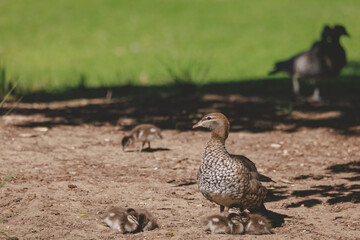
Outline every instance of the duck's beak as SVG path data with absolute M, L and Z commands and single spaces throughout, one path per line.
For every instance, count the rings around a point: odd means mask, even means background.
M 193 129 L 201 127 L 203 127 L 202 124 L 202 122 L 200 121 L 191 127 L 193 128 Z

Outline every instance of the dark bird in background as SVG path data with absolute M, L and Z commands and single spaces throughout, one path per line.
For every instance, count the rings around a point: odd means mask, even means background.
M 350 37 L 344 26 L 337 25 L 332 28 L 326 25 L 323 29 L 321 36 L 321 40 L 314 43 L 310 49 L 304 52 L 298 54 L 287 60 L 275 63 L 275 69 L 268 74 L 271 75 L 280 72 L 285 72 L 292 76 L 293 91 L 298 99 L 300 96 L 300 91 L 299 80 L 308 80 L 313 81 L 316 85 L 312 98 L 315 101 L 321 101 L 318 84 L 323 80 L 337 77 L 340 73 L 342 69 L 346 64 L 346 54 L 344 49 L 340 43 L 340 37 L 343 35 Z

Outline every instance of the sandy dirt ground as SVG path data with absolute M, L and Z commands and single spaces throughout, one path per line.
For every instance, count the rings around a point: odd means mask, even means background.
M 0 159 L 0 182 L 5 183 L 0 190 L 0 239 L 99 239 L 303 239 L 360 239 L 360 137 L 359 104 L 351 102 L 330 102 L 318 105 L 306 103 L 294 106 L 295 111 L 288 112 L 280 107 L 275 107 L 275 100 L 235 95 L 204 95 L 196 99 L 162 99 L 142 102 L 125 98 L 111 101 L 101 99 L 46 103 L 21 103 L 11 115 L 1 118 Z M 256 163 L 259 172 L 272 178 L 277 183 L 263 183 L 270 190 L 265 205 L 284 222 L 274 229 L 274 234 L 261 236 L 247 235 L 219 235 L 207 233 L 201 224 L 201 218 L 219 212 L 219 207 L 205 199 L 197 189 L 196 177 L 203 149 L 211 134 L 206 131 L 194 131 L 190 128 L 203 114 L 220 110 L 228 116 L 232 125 L 230 134 L 226 144 L 229 152 L 246 156 Z M 145 208 L 157 218 L 160 227 L 152 231 L 124 235 L 113 231 L 102 223 L 102 215 L 112 206 Z M 155 124 L 162 128 L 163 139 L 153 141 L 151 151 L 138 152 L 134 151 L 124 152 L 121 147 L 121 139 L 134 125 L 146 122 Z M 154 102 L 158 105 L 149 108 Z

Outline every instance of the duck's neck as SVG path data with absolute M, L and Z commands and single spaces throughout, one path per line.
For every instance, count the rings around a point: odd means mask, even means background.
M 337 36 L 333 38 L 332 39 L 333 44 L 338 45 L 340 45 L 340 36 Z
M 227 152 L 225 145 L 225 141 L 226 139 L 215 134 L 212 134 L 210 139 L 206 145 L 204 155 L 211 154 L 222 152 Z

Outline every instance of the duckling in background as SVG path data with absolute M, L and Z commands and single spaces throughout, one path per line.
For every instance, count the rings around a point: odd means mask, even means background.
M 150 213 L 143 209 L 137 210 L 130 208 L 126 209 L 117 207 L 112 207 L 107 213 L 104 222 L 112 229 L 120 232 L 124 234 L 129 233 L 135 233 L 146 230 L 152 230 L 158 226 L 155 220 Z
M 140 152 L 142 151 L 145 144 L 148 143 L 148 147 L 150 150 L 150 142 L 155 139 L 158 138 L 158 139 L 162 139 L 161 130 L 157 127 L 151 124 L 140 124 L 133 129 L 131 130 L 130 135 L 126 136 L 123 137 L 122 142 L 122 146 L 124 151 L 128 146 L 132 145 L 136 142 L 142 142 L 142 144 L 139 150 Z
M 234 213 L 230 213 L 227 217 L 223 215 L 218 214 L 214 215 L 204 218 L 203 223 L 204 227 L 205 225 L 205 230 L 210 231 L 217 234 L 243 234 L 244 232 L 244 226 L 241 221 L 242 220 L 239 215 Z

